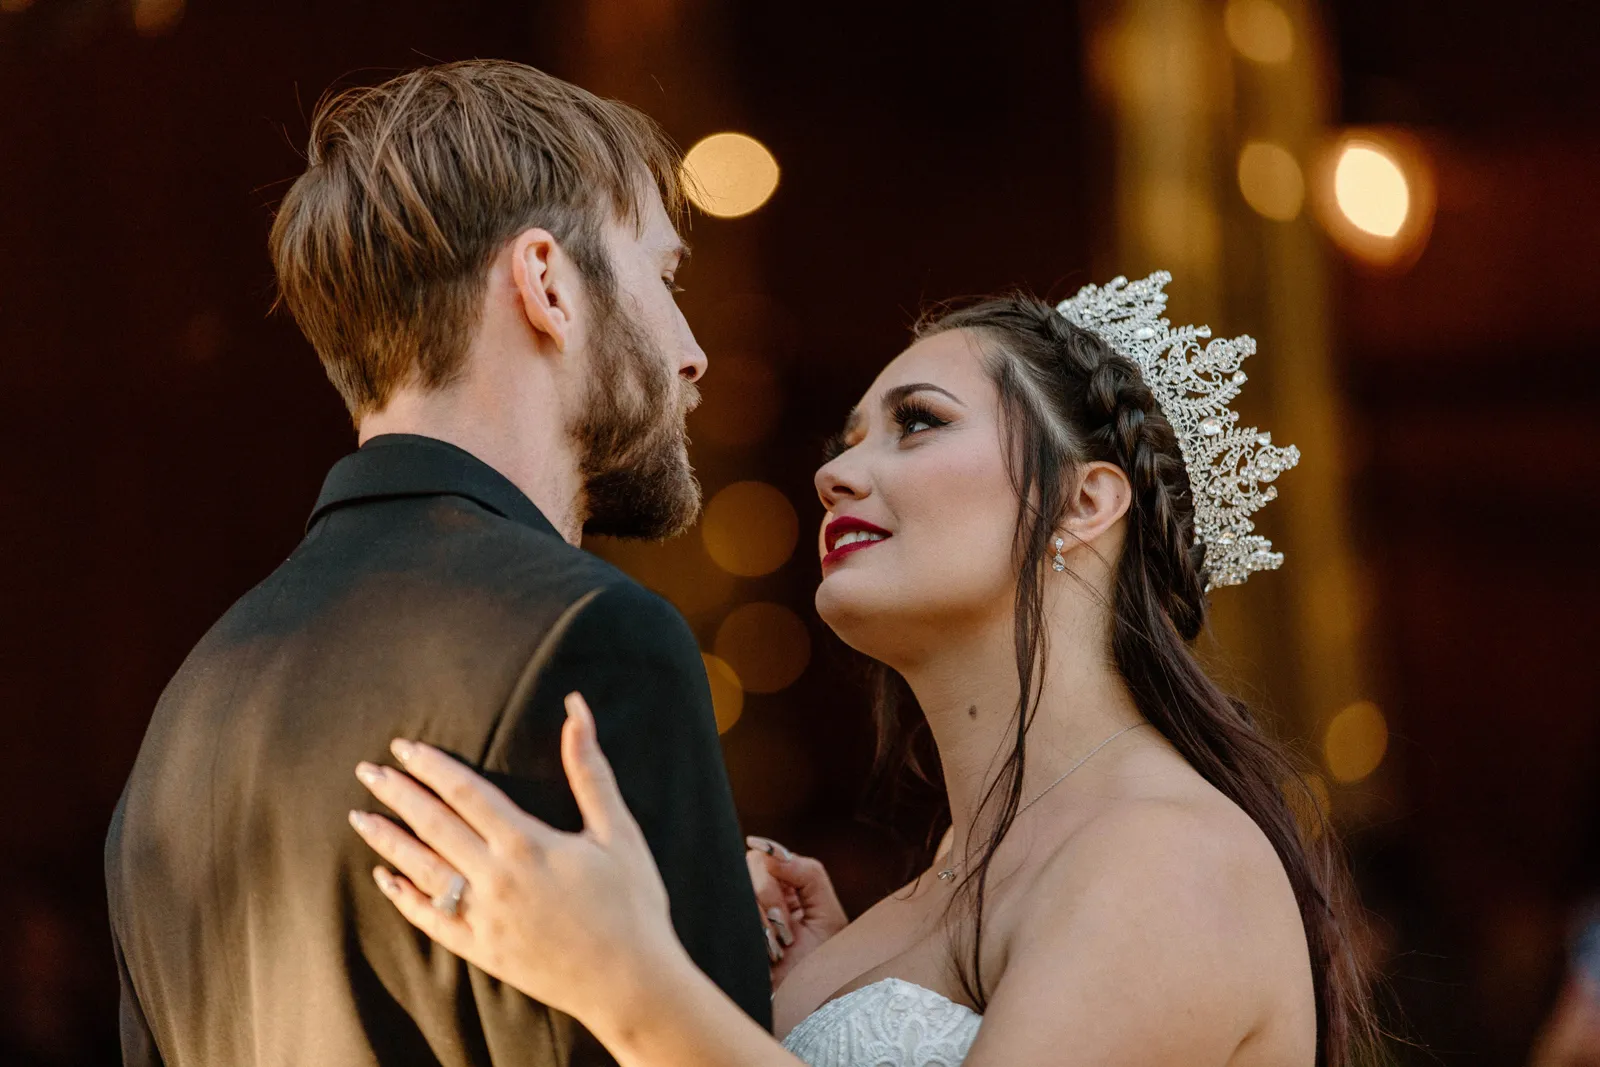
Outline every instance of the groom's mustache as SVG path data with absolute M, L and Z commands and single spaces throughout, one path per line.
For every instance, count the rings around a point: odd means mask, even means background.
M 697 384 L 684 380 L 682 387 L 684 395 L 682 403 L 682 416 L 686 417 L 699 407 L 702 397 Z

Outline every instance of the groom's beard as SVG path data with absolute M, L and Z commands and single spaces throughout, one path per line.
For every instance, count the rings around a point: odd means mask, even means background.
M 594 366 L 584 411 L 575 429 L 587 499 L 584 533 L 650 540 L 664 539 L 680 533 L 696 520 L 702 496 L 688 459 L 685 417 L 698 401 L 698 390 L 686 380 L 678 387 L 665 355 L 624 311 L 619 300 L 612 299 L 602 314 L 594 348 Z

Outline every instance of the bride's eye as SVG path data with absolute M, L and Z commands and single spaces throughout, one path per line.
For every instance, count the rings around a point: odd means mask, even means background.
M 669 292 L 675 295 L 685 291 L 682 287 L 677 285 L 674 277 L 670 276 L 663 276 L 662 281 Z
M 902 439 L 933 429 L 948 425 L 947 421 L 939 417 L 926 407 L 914 401 L 907 400 L 900 403 L 893 411 L 893 419 L 900 428 Z

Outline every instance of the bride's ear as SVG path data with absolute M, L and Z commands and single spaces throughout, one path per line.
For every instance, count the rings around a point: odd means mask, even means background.
M 1069 492 L 1061 521 L 1061 528 L 1069 544 L 1079 543 L 1092 545 L 1127 513 L 1132 501 L 1132 490 L 1127 474 L 1117 465 L 1102 461 L 1087 463 L 1080 471 L 1076 486 Z

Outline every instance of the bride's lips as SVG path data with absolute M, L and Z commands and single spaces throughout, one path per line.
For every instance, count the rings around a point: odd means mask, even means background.
M 821 561 L 825 569 L 853 552 L 873 546 L 890 537 L 890 532 L 864 520 L 848 516 L 842 516 L 827 525 L 824 531 L 824 541 L 828 550 Z M 841 546 L 837 543 L 848 534 L 860 532 L 876 535 L 880 540 L 863 539 Z

